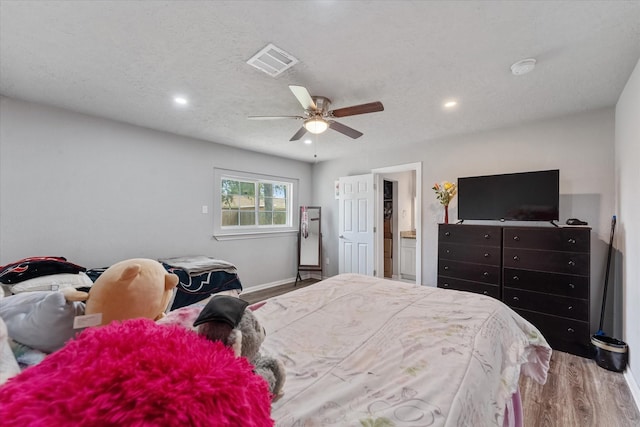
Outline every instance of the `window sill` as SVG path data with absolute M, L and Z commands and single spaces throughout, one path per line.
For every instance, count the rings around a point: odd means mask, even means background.
M 282 237 L 286 237 L 288 235 L 297 235 L 297 230 L 286 229 L 288 230 L 274 230 L 262 231 L 240 232 L 216 233 L 212 236 L 218 241 L 233 240 L 252 239 L 259 238 Z

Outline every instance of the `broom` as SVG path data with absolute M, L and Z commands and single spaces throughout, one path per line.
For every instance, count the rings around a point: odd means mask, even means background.
M 595 334 L 595 336 L 604 336 L 603 325 L 606 303 L 608 283 L 613 242 L 614 235 L 616 223 L 616 215 L 613 215 L 612 219 L 611 228 L 610 241 L 608 251 L 606 269 L 604 281 L 604 287 L 602 303 L 600 321 L 598 330 Z

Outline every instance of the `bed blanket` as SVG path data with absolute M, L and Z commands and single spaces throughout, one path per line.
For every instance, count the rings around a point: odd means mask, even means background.
M 277 426 L 502 426 L 507 402 L 517 390 L 521 372 L 540 383 L 545 383 L 552 350 L 536 328 L 498 300 L 478 294 L 420 286 L 353 274 L 336 276 L 308 287 L 270 299 L 254 313 L 266 330 L 267 336 L 262 346 L 262 353 L 281 359 L 285 364 L 287 376 L 283 397 L 273 404 L 273 415 Z
M 221 260 L 206 256 L 186 256 L 184 257 L 179 257 L 159 259 L 159 261 L 172 267 L 179 268 L 185 271 L 190 275 L 195 276 L 208 272 L 223 271 L 232 274 L 238 273 L 235 265 L 227 261 Z

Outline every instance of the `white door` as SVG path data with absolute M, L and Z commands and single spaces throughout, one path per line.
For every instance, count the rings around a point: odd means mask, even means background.
M 340 177 L 339 182 L 339 223 L 338 227 L 339 235 L 339 273 L 357 273 L 372 276 L 374 275 L 374 242 L 375 210 L 374 206 L 375 194 L 373 173 L 359 176 Z

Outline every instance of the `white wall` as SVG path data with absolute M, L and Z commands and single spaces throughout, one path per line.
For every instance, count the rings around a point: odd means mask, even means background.
M 638 306 L 640 299 L 640 200 L 638 189 L 640 185 L 640 62 L 639 60 L 617 103 L 615 111 L 615 166 L 616 202 L 619 222 L 616 234 L 616 247 L 621 267 L 624 341 L 629 345 L 629 373 L 635 383 L 635 392 L 636 402 L 640 403 L 640 394 L 638 388 L 640 381 L 640 313 Z
M 307 163 L 269 156 L 35 104 L 2 97 L 0 101 L 0 266 L 27 256 L 48 255 L 65 256 L 71 261 L 89 268 L 107 266 L 120 260 L 136 257 L 156 258 L 196 254 L 213 256 L 236 263 L 244 288 L 295 277 L 297 258 L 297 235 L 246 240 L 218 241 L 212 238 L 214 216 L 212 211 L 214 166 L 300 179 L 299 205 L 311 202 L 311 166 Z M 202 214 L 202 205 L 209 206 L 209 214 Z
M 515 127 L 439 140 L 429 140 L 413 145 L 397 145 L 397 141 L 389 141 L 390 149 L 381 151 L 366 150 L 356 157 L 318 163 L 313 168 L 314 203 L 323 207 L 326 220 L 323 226 L 325 257 L 331 258 L 324 274 L 330 276 L 338 273 L 338 249 L 336 229 L 338 222 L 337 202 L 333 196 L 333 182 L 341 176 L 366 173 L 373 169 L 421 161 L 423 165 L 422 224 L 423 229 L 422 284 L 435 286 L 437 273 L 437 223 L 442 221 L 443 211 L 431 189 L 434 182 L 455 181 L 457 177 L 551 169 L 560 169 L 560 223 L 571 217 L 577 217 L 587 221 L 592 228 L 592 302 L 591 319 L 592 329 L 597 328 L 611 217 L 614 212 L 614 112 L 612 107 L 582 114 L 525 124 Z M 450 222 L 457 219 L 457 198 L 450 204 Z M 552 226 L 542 222 L 541 226 Z

